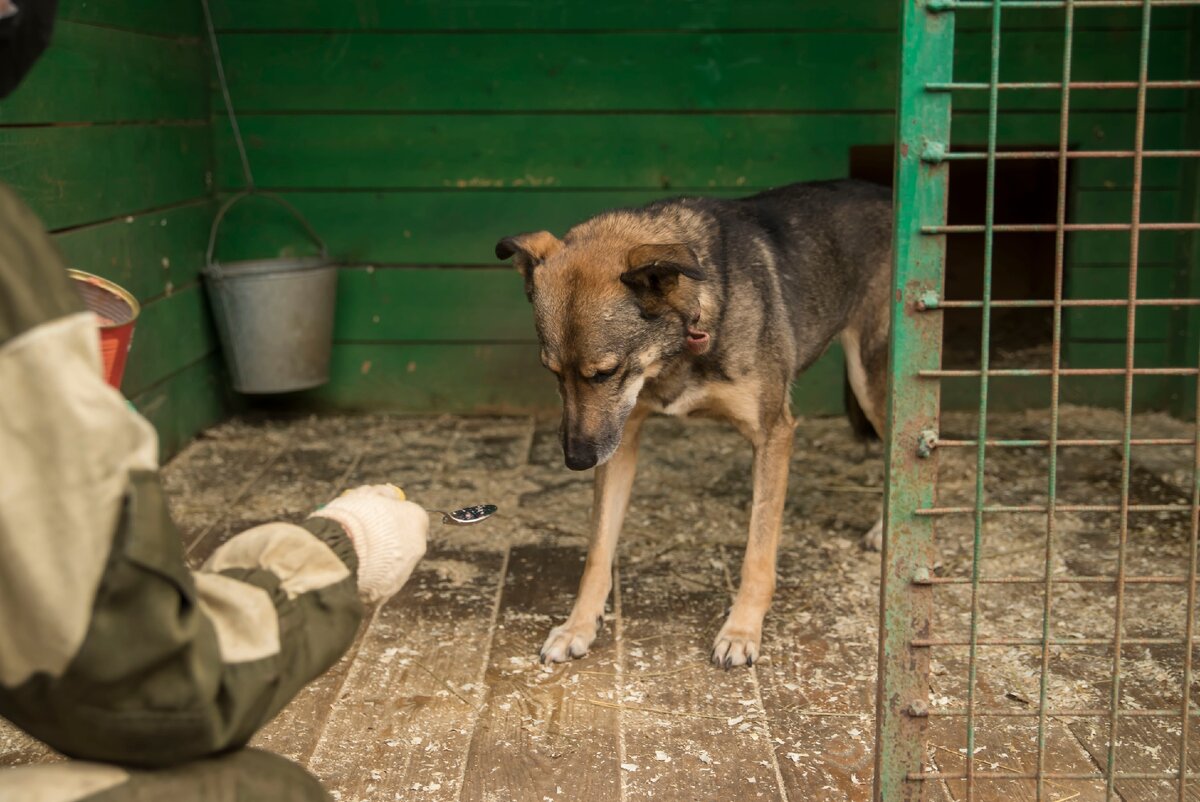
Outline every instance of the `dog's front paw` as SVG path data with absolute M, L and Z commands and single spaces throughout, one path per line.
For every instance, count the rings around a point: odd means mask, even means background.
M 732 620 L 728 620 L 715 639 L 711 659 L 714 665 L 728 669 L 732 667 L 745 665 L 749 667 L 758 660 L 761 652 L 761 624 L 755 627 L 751 627 L 735 625 Z
M 551 631 L 540 652 L 540 661 L 544 664 L 565 662 L 570 659 L 584 657 L 596 636 L 600 618 L 577 624 L 570 619 L 565 623 L 555 628 Z
M 863 550 L 880 552 L 882 548 L 883 532 L 883 522 L 881 517 L 875 524 L 862 538 L 861 543 Z

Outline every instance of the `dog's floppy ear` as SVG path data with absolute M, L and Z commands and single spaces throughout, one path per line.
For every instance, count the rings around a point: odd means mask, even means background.
M 675 243 L 671 244 L 643 244 L 630 249 L 627 255 L 627 268 L 621 276 L 621 281 L 635 292 L 646 311 L 655 314 L 661 313 L 663 306 L 672 306 L 671 297 L 679 289 L 679 277 L 683 276 L 695 281 L 705 281 L 706 277 L 693 251 L 686 244 Z
M 525 280 L 527 294 L 531 292 L 533 271 L 540 264 L 563 247 L 563 243 L 549 231 L 540 231 L 502 238 L 496 245 L 495 252 L 498 259 L 503 260 L 513 257 L 513 263 L 522 274 Z

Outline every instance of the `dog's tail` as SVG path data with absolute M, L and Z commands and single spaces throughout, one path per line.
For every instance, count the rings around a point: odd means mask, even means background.
M 844 407 L 852 429 L 858 439 L 865 442 L 876 441 L 881 438 L 864 412 L 855 395 L 849 379 L 848 370 L 844 370 Z

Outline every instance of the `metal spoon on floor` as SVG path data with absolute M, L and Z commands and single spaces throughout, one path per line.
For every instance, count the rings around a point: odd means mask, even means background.
M 485 504 L 466 507 L 449 512 L 431 509 L 427 512 L 440 514 L 443 516 L 442 523 L 457 526 L 465 526 L 475 524 L 487 519 L 497 512 L 498 506 L 491 504 Z

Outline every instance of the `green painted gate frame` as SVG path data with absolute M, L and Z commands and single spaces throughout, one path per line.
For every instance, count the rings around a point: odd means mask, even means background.
M 1150 87 L 1200 90 L 1200 80 L 1149 81 L 1148 71 L 1153 5 L 1200 5 L 1200 0 L 1133 0 L 1123 4 L 1141 8 L 1138 81 L 1126 84 L 1072 81 L 1071 60 L 1075 8 L 1099 5 L 1091 0 L 903 0 L 895 170 L 895 237 L 891 359 L 886 456 L 885 540 L 882 561 L 874 799 L 886 801 L 924 799 L 928 779 L 965 779 L 966 800 L 973 799 L 975 682 L 978 638 L 978 595 L 984 514 L 1022 511 L 1047 513 L 1044 577 L 1017 579 L 1045 586 L 1040 637 L 1013 641 L 1041 647 L 1041 686 L 1038 715 L 1038 760 L 1035 774 L 1006 775 L 1004 779 L 1037 779 L 1037 798 L 1043 798 L 1048 775 L 1045 766 L 1049 645 L 1053 642 L 1051 582 L 1055 512 L 1075 507 L 1121 513 L 1116 573 L 1111 702 L 1107 711 L 1067 711 L 1108 718 L 1108 755 L 1101 774 L 1071 776 L 1104 781 L 1106 799 L 1115 798 L 1115 783 L 1121 776 L 1176 780 L 1178 799 L 1184 799 L 1188 780 L 1198 779 L 1183 760 L 1175 772 L 1120 774 L 1116 771 L 1125 584 L 1147 579 L 1126 574 L 1129 512 L 1158 508 L 1130 503 L 1130 482 L 1134 375 L 1177 375 L 1190 385 L 1183 402 L 1196 403 L 1196 327 L 1200 303 L 1184 281 L 1170 299 L 1138 300 L 1139 232 L 1150 229 L 1191 231 L 1192 274 L 1200 248 L 1200 166 L 1194 161 L 1187 169 L 1185 220 L 1169 223 L 1145 222 L 1140 215 L 1143 157 L 1198 158 L 1200 151 L 1152 152 L 1145 148 L 1146 95 Z M 993 233 L 1033 226 L 993 226 L 1002 8 L 1059 8 L 1065 10 L 1063 74 L 1060 84 L 1005 84 L 1008 89 L 1061 88 L 1056 234 L 1052 369 L 989 371 L 989 351 Z M 1066 210 L 1071 90 L 1078 85 L 1094 89 L 1137 89 L 1136 127 L 1133 151 L 1118 155 L 1132 159 L 1133 181 L 1130 236 L 1128 293 L 1120 303 L 1127 310 L 1124 369 L 1067 369 L 1061 365 L 1064 255 L 1066 230 L 1103 230 L 1103 225 L 1067 222 Z M 1124 375 L 1121 505 L 1059 505 L 1055 499 L 1060 375 Z M 1051 376 L 1050 437 L 1045 441 L 995 441 L 1005 445 L 1048 446 L 1048 500 L 1045 507 L 985 506 L 983 482 L 987 438 L 988 378 L 999 375 Z M 929 717 L 929 647 L 937 644 L 970 646 L 965 714 L 966 733 L 965 774 L 951 776 L 924 771 L 926 728 Z M 975 502 L 972 507 L 935 507 L 940 389 L 940 379 L 954 374 L 979 376 L 980 390 L 977 440 L 941 443 L 976 448 Z M 1137 307 L 1148 303 L 1177 307 L 1184 339 L 1179 350 L 1190 367 L 1136 368 L 1134 362 Z M 969 230 L 984 232 L 982 300 L 974 302 L 942 302 L 946 234 Z M 990 76 L 986 84 L 953 84 L 955 10 L 970 8 L 991 16 Z M 950 306 L 979 308 L 982 313 L 981 365 L 979 371 L 941 371 L 941 317 L 929 311 Z M 975 157 L 987 159 L 987 196 L 983 226 L 946 226 L 949 161 Z M 932 576 L 936 514 L 971 513 L 975 522 L 971 579 L 938 580 Z M 989 96 L 987 153 L 950 153 L 951 89 L 983 91 Z M 932 639 L 933 586 L 944 581 L 969 582 L 972 590 L 970 640 Z M 1168 507 L 1190 513 L 1190 558 L 1187 575 L 1167 578 L 1187 587 L 1186 644 L 1195 636 L 1196 581 L 1200 578 L 1200 405 L 1195 438 L 1170 445 L 1193 445 L 1195 457 L 1191 505 Z M 1193 662 L 1190 648 L 1184 656 L 1181 708 L 1141 712 L 1181 721 L 1180 754 L 1188 754 Z M 1189 124 L 1194 134 L 1200 105 L 1191 94 Z M 1193 38 L 1200 23 L 1199 10 L 1193 12 Z M 1073 444 L 1104 445 L 1098 439 Z
M 923 432 L 936 432 L 940 402 L 940 382 L 920 379 L 919 372 L 941 367 L 941 317 L 922 313 L 918 305 L 923 296 L 941 297 L 946 238 L 922 236 L 922 225 L 945 223 L 948 164 L 923 161 L 922 154 L 950 142 L 951 94 L 925 91 L 928 82 L 948 82 L 952 79 L 955 14 L 930 13 L 924 0 L 904 0 L 897 112 L 894 257 L 891 360 L 886 454 L 885 542 L 882 558 L 879 669 L 876 712 L 875 799 L 889 801 L 921 798 L 922 783 L 909 783 L 906 775 L 922 766 L 927 721 L 929 650 L 911 646 L 912 639 L 929 636 L 932 607 L 932 587 L 913 583 L 928 577 L 933 561 L 933 518 L 915 514 L 916 510 L 933 506 L 937 472 L 936 460 L 917 455 Z

